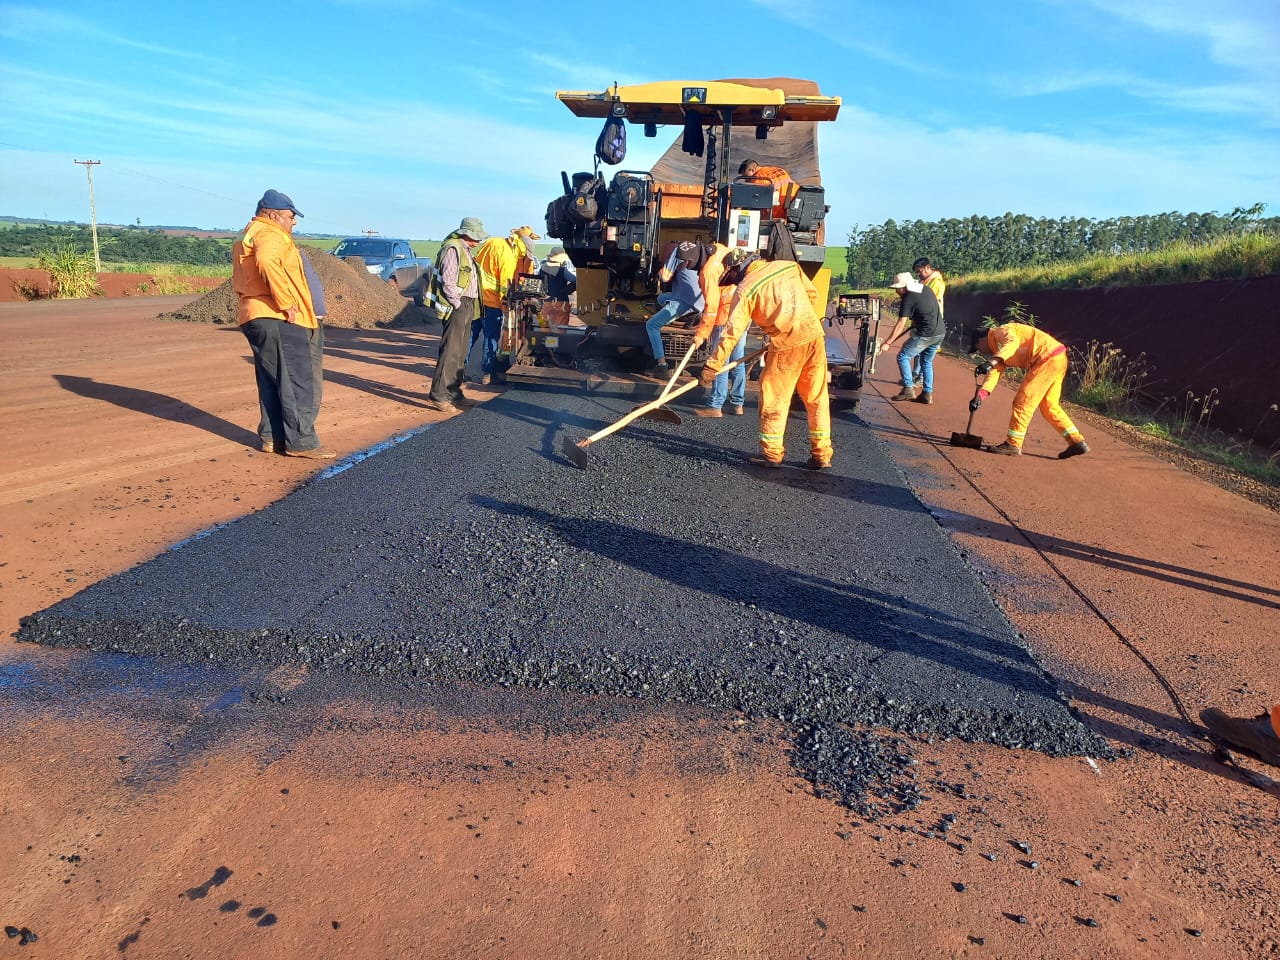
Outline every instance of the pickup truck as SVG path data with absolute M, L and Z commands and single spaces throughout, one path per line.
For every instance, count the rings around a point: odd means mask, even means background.
M 332 251 L 334 256 L 341 258 L 358 258 L 363 261 L 369 273 L 388 283 L 405 296 L 412 298 L 415 304 L 422 306 L 425 279 L 432 267 L 432 260 L 416 257 L 408 240 L 368 236 L 344 238 Z

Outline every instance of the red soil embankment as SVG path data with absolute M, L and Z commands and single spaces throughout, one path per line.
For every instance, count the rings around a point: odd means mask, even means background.
M 949 291 L 946 302 L 948 327 L 968 332 L 981 324 L 983 316 L 1001 317 L 1011 302 L 1021 302 L 1037 319 L 1037 325 L 1068 345 L 1075 356 L 1088 349 L 1090 341 L 1113 344 L 1131 361 L 1143 356 L 1148 375 L 1143 388 L 1154 397 L 1167 400 L 1166 411 L 1197 421 L 1206 396 L 1218 401 L 1209 418 L 1209 426 L 1249 437 L 1266 446 L 1280 440 L 1280 381 L 1274 375 L 1275 357 L 1280 354 L 1280 275 L 1266 277 L 1131 288 L 1027 291 L 967 294 L 960 287 Z

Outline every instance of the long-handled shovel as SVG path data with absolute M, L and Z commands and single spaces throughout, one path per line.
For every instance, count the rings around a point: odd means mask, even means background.
M 950 439 L 950 444 L 954 446 L 977 449 L 981 449 L 984 444 L 983 437 L 970 433 L 976 411 L 970 410 L 968 421 L 965 433 L 953 432 Z M 980 381 L 975 387 L 974 399 L 977 399 L 981 385 Z
M 634 409 L 612 424 L 605 427 L 588 437 L 575 443 L 567 436 L 563 438 L 561 452 L 579 468 L 587 469 L 589 464 L 588 447 L 597 441 L 620 430 L 638 418 L 672 400 L 690 391 L 700 384 L 696 379 L 679 387 L 674 387 L 657 398 Z M 726 372 L 739 365 L 755 363 L 765 352 L 766 348 L 760 349 L 724 367 L 721 372 Z
M 659 395 L 657 399 L 661 399 L 669 395 L 697 348 L 698 343 L 692 343 Z M 659 407 L 650 410 L 643 414 L 644 418 L 680 425 L 683 421 L 677 413 L 665 407 Z

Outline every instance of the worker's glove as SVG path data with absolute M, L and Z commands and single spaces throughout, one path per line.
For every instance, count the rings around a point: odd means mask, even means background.
M 699 382 L 702 387 L 709 389 L 713 386 L 715 379 L 719 372 L 708 367 L 704 366 L 699 375 Z
M 970 412 L 976 412 L 981 407 L 982 401 L 981 397 L 975 396 L 970 400 L 968 405 Z
M 994 368 L 994 362 L 991 360 L 986 360 L 976 366 L 975 373 L 978 376 L 987 376 Z
M 692 339 L 692 345 L 695 350 L 703 345 L 707 341 L 703 338 L 695 335 Z

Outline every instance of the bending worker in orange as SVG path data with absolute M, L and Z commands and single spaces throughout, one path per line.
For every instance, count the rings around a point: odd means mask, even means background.
M 1058 454 L 1060 460 L 1088 453 L 1089 449 L 1079 431 L 1060 405 L 1061 390 L 1068 367 L 1067 347 L 1037 327 L 1018 323 L 1008 323 L 990 328 L 984 339 L 981 330 L 975 331 L 970 353 L 980 351 L 990 355 L 990 360 L 979 365 L 976 373 L 987 376 L 970 404 L 970 411 L 976 411 L 995 387 L 1003 371 L 1010 366 L 1023 369 L 1027 372 L 1015 396 L 1007 438 L 1001 445 L 986 447 L 989 452 L 1008 455 L 1020 455 L 1029 423 L 1037 407 L 1043 415 L 1067 440 L 1068 446 Z
M 709 389 L 736 344 L 754 321 L 770 339 L 760 383 L 760 455 L 751 458 L 752 462 L 773 467 L 781 465 L 784 455 L 784 431 L 793 394 L 799 394 L 807 411 L 811 454 L 805 466 L 815 470 L 830 469 L 832 460 L 831 430 L 825 339 L 817 291 L 795 261 L 763 261 L 756 253 L 737 248 L 726 257 L 721 286 L 735 286 L 726 327 L 698 379 Z

